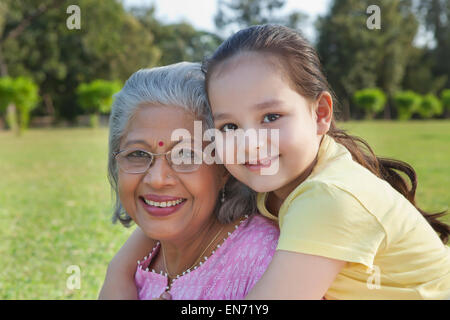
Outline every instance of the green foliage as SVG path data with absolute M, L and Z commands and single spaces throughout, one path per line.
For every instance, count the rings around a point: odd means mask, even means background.
M 395 106 L 397 110 L 399 120 L 406 120 L 410 119 L 413 114 L 418 111 L 421 101 L 421 96 L 413 91 L 400 91 L 395 94 L 393 99 Z
M 442 104 L 445 110 L 450 111 L 450 89 L 446 89 L 442 91 L 441 96 Z
M 413 48 L 409 59 L 407 65 L 402 83 L 403 90 L 410 90 L 420 94 L 435 93 L 439 92 L 444 88 L 447 81 L 447 75 L 437 75 L 433 70 L 435 62 L 435 58 L 430 53 L 428 48 Z
M 351 103 L 354 92 L 365 88 L 380 87 L 390 99 L 396 91 L 400 90 L 407 62 L 411 53 L 414 49 L 413 42 L 417 32 L 419 22 L 413 13 L 411 1 L 406 0 L 378 1 L 370 0 L 332 0 L 327 14 L 319 18 L 317 22 L 318 35 L 317 48 L 322 61 L 330 84 L 338 96 L 343 108 L 343 115 L 346 120 L 356 111 Z M 379 5 L 381 12 L 381 30 L 370 30 L 365 26 L 369 15 L 365 12 L 370 5 Z M 385 112 L 385 117 L 390 117 L 389 108 Z
M 124 81 L 138 69 L 156 66 L 161 55 L 160 50 L 154 44 L 152 31 L 140 23 L 135 17 L 125 10 L 121 2 L 116 0 L 80 0 L 75 2 L 81 8 L 81 30 L 69 30 L 66 25 L 66 20 L 69 16 L 65 10 L 73 1 L 38 0 L 16 1 L 7 1 L 7 9 L 4 32 L 0 29 L 0 39 L 11 30 L 18 26 L 25 18 L 47 3 L 58 3 L 34 19 L 31 26 L 25 28 L 21 34 L 13 39 L 9 39 L 1 44 L 0 61 L 2 54 L 10 76 L 28 75 L 39 85 L 41 94 L 51 97 L 52 103 L 48 104 L 44 99 L 34 113 L 45 114 L 54 106 L 54 114 L 59 118 L 73 119 L 83 111 L 77 103 L 76 89 L 80 84 L 99 79 Z
M 241 29 L 252 25 L 272 23 L 284 25 L 295 29 L 299 29 L 301 24 L 307 19 L 307 15 L 299 11 L 292 11 L 286 15 L 280 14 L 280 12 L 286 4 L 286 0 L 218 0 L 218 10 L 214 18 L 215 24 L 218 30 L 223 30 L 232 27 Z
M 35 108 L 37 103 L 39 100 L 37 85 L 30 78 L 22 77 L 13 78 L 5 77 L 0 79 L 0 111 L 5 109 L 9 106 L 7 119 L 10 127 L 13 128 L 19 127 L 19 134 L 28 127 L 30 112 Z M 14 115 L 18 111 L 18 116 Z
M 429 50 L 430 59 L 432 60 L 431 69 L 435 77 L 440 77 L 445 78 L 444 87 L 450 87 L 450 61 L 449 57 L 450 47 L 450 0 L 422 0 L 418 1 L 419 7 L 419 13 L 424 23 L 425 29 L 432 34 L 435 45 L 433 49 Z
M 0 78 L 0 113 L 4 113 L 5 112 L 8 105 L 13 101 L 14 92 L 14 86 L 13 79 L 9 77 L 2 77 L 4 78 Z
M 197 62 L 202 61 L 205 55 L 210 55 L 220 44 L 223 40 L 217 35 L 211 33 L 195 29 L 191 24 L 184 22 L 169 24 L 165 24 L 155 18 L 155 7 L 144 8 L 139 7 L 130 9 L 132 13 L 145 28 L 152 31 L 153 35 L 153 43 L 163 53 L 158 61 L 158 65 L 166 65 L 176 63 L 182 61 L 186 61 Z
M 431 118 L 434 116 L 442 114 L 443 109 L 441 101 L 433 94 L 428 94 L 424 96 L 423 97 L 419 107 L 418 112 L 422 118 L 426 119 Z
M 49 115 L 72 120 L 84 111 L 77 99 L 77 88 L 82 84 L 98 79 L 125 81 L 135 70 L 182 61 L 201 61 L 205 55 L 210 55 L 229 32 L 254 24 L 277 23 L 298 29 L 308 17 L 300 11 L 286 11 L 287 0 L 218 0 L 215 22 L 219 34 L 201 31 L 184 21 L 168 24 L 155 17 L 156 5 L 125 8 L 121 0 L 76 0 L 81 12 L 81 30 L 70 30 L 65 26 L 68 15 L 64 12 L 71 1 L 43 0 L 29 0 L 25 1 L 1 0 L 0 5 L 0 75 L 14 77 L 25 76 L 31 78 L 38 85 L 40 94 L 45 98 L 39 101 L 31 115 Z M 316 22 L 317 36 L 316 46 L 329 82 L 340 102 L 344 119 L 360 115 L 361 111 L 352 98 L 357 90 L 376 87 L 382 89 L 388 100 L 384 112 L 385 117 L 389 117 L 391 104 L 396 106 L 395 92 L 409 90 L 422 94 L 437 94 L 450 85 L 450 37 L 450 0 L 427 0 L 416 2 L 409 0 L 329 0 L 329 12 L 320 17 Z M 418 47 L 413 44 L 420 21 L 434 38 L 435 47 Z M 370 30 L 365 26 L 369 15 L 365 12 L 369 5 L 378 5 L 381 10 L 381 30 Z M 0 101 L 0 114 L 5 114 L 7 106 L 4 101 L 8 93 L 4 90 Z M 411 117 L 402 107 L 397 107 L 401 118 Z M 31 113 L 22 113 L 22 122 L 26 122 Z M 443 100 L 446 110 L 448 105 Z
M 365 111 L 366 118 L 371 119 L 377 113 L 383 110 L 385 106 L 386 100 L 386 96 L 383 91 L 377 88 L 366 88 L 368 89 L 359 90 L 355 92 L 354 97 L 355 102 L 358 107 Z
M 116 81 L 107 81 L 99 79 L 93 81 L 89 83 L 83 83 L 79 85 L 77 89 L 78 101 L 82 108 L 89 114 L 105 114 L 110 112 L 112 101 L 113 95 L 121 89 L 120 82 Z

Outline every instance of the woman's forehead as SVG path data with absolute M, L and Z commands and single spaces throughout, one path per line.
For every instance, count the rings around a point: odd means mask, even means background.
M 174 141 L 178 141 L 182 140 L 188 142 L 194 138 L 195 125 L 195 121 L 202 122 L 196 119 L 192 113 L 179 107 L 165 106 L 144 106 L 139 108 L 130 120 L 122 140 L 122 146 L 132 141 L 146 141 L 148 145 L 161 146 L 166 146 L 170 144 Z
M 145 106 L 139 108 L 129 122 L 129 131 L 146 131 L 156 133 L 160 133 L 171 132 L 177 129 L 181 129 L 182 128 L 190 131 L 194 129 L 195 118 L 192 113 L 180 107 L 172 106 Z

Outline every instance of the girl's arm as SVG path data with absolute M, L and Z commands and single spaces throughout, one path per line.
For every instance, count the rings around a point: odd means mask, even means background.
M 109 263 L 104 283 L 99 295 L 99 299 L 116 300 L 137 299 L 137 290 L 134 278 L 138 260 L 145 256 L 149 253 L 156 243 L 156 241 L 147 237 L 139 227 L 137 227 L 133 233 Z
M 312 255 L 281 250 L 277 250 L 274 255 L 272 260 L 267 269 L 261 278 L 246 297 L 246 299 L 255 300 L 285 300 L 296 299 L 300 300 L 317 299 L 322 299 L 328 289 L 331 285 L 337 275 L 345 265 L 345 261 L 338 260 Z

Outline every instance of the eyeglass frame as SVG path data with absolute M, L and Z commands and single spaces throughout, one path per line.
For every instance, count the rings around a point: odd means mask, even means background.
M 169 158 L 166 156 L 169 154 L 173 151 L 173 147 L 172 149 L 164 153 L 155 153 L 148 151 L 140 149 L 125 149 L 114 152 L 112 154 L 114 158 L 118 165 L 117 157 L 120 154 L 127 151 L 140 151 L 149 154 L 151 157 L 151 161 L 150 161 L 148 166 L 144 171 L 140 172 L 128 172 L 122 169 L 121 168 L 118 164 L 119 169 L 128 174 L 142 174 L 148 172 L 153 164 L 157 156 L 162 156 L 164 155 L 169 165 L 175 172 L 180 173 L 188 173 L 195 172 L 200 166 L 200 164 L 195 164 L 194 162 L 194 165 L 198 165 L 193 170 L 185 171 L 178 171 L 172 166 L 174 165 L 173 161 Z M 196 149 L 191 149 L 194 150 Z

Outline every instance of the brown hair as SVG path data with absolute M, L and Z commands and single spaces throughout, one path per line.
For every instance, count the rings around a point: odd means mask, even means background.
M 222 62 L 231 57 L 243 52 L 256 52 L 272 54 L 279 59 L 288 75 L 295 90 L 300 94 L 311 101 L 315 101 L 325 91 L 331 94 L 335 103 L 337 100 L 329 85 L 321 66 L 320 60 L 315 50 L 298 31 L 279 25 L 256 25 L 239 31 L 222 43 L 212 56 L 204 61 L 202 68 L 205 73 L 206 89 L 208 93 L 208 84 L 214 69 Z M 353 159 L 369 170 L 378 177 L 386 181 L 412 203 L 419 212 L 423 215 L 440 237 L 443 242 L 447 243 L 450 232 L 450 226 L 438 220 L 441 216 L 445 215 L 446 211 L 433 214 L 426 212 L 418 207 L 415 202 L 415 193 L 417 185 L 417 176 L 413 168 L 407 163 L 397 160 L 377 157 L 368 144 L 363 139 L 349 134 L 337 127 L 334 119 L 332 119 L 330 128 L 327 134 L 339 143 L 345 146 L 352 155 Z M 407 182 L 399 172 L 406 174 L 412 184 L 410 188 Z

